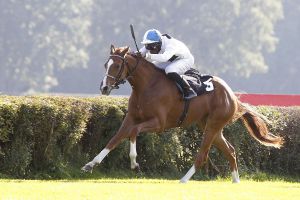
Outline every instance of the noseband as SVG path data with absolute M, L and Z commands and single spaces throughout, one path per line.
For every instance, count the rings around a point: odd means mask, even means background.
M 138 65 L 139 61 L 138 57 L 134 56 L 132 56 L 136 58 L 136 60 L 137 60 L 135 65 L 133 69 L 131 70 L 128 63 L 125 58 L 119 55 L 111 55 L 110 54 L 109 59 L 114 57 L 122 60 L 122 64 L 120 69 L 117 75 L 117 76 L 108 75 L 110 74 L 106 73 L 105 77 L 106 76 L 111 78 L 116 81 L 115 82 L 112 86 L 114 89 L 118 89 L 120 84 L 124 84 L 128 78 L 129 77 L 131 76 L 136 69 Z M 124 71 L 125 67 L 125 64 L 128 68 L 128 75 L 123 79 L 121 79 L 121 77 Z

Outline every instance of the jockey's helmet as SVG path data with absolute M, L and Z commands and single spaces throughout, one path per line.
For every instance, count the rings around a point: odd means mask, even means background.
M 154 29 L 151 29 L 145 32 L 147 33 L 144 34 L 143 41 L 140 43 L 144 44 L 146 49 L 152 51 L 160 50 L 161 48 L 162 42 L 161 38 L 161 34 L 158 30 Z

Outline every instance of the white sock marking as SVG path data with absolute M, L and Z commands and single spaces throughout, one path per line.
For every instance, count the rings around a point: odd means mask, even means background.
M 90 163 L 94 166 L 96 164 L 100 164 L 102 161 L 107 155 L 110 151 L 110 150 L 105 148 L 105 149 L 102 150 Z
M 185 183 L 190 180 L 190 179 L 195 173 L 196 172 L 195 165 L 193 165 L 183 178 L 179 181 L 182 183 Z
M 136 161 L 137 154 L 136 149 L 136 141 L 134 142 L 130 142 L 130 152 L 129 154 L 131 162 L 131 169 L 135 169 L 138 165 Z
M 238 172 L 234 170 L 233 172 L 232 170 L 232 182 L 235 183 L 239 183 L 240 181 Z

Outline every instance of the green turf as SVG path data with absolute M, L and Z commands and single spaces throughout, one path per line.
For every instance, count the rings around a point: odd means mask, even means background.
M 52 181 L 30 180 L 11 180 L 0 180 L 0 199 L 65 199 L 98 199 L 102 200 L 109 199 L 117 199 L 119 200 L 128 199 L 132 200 L 137 199 L 141 200 L 146 199 L 152 200 L 169 199 L 208 199 L 206 200 L 241 199 L 245 200 L 250 199 L 260 199 L 264 200 L 268 199 L 272 200 L 287 199 L 287 200 L 300 199 L 300 183 L 295 182 L 273 181 L 258 182 L 249 180 L 241 180 L 241 184 L 233 184 L 227 180 L 205 181 L 191 181 L 186 184 L 181 184 L 177 181 L 170 180 L 148 179 L 119 179 L 79 180 Z

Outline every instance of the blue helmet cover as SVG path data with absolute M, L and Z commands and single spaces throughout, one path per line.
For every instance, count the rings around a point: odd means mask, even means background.
M 147 35 L 147 39 L 153 41 L 160 42 L 161 39 L 158 33 L 156 33 L 158 32 L 154 30 L 150 30 Z

